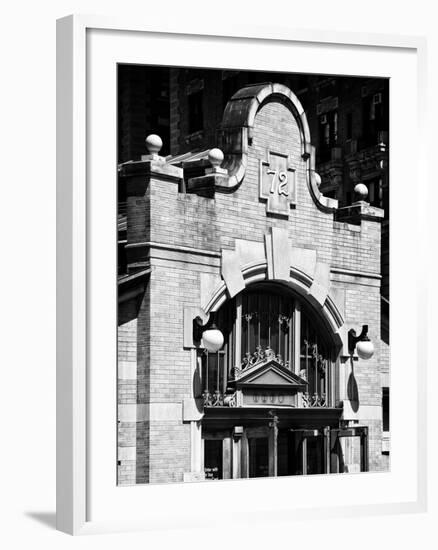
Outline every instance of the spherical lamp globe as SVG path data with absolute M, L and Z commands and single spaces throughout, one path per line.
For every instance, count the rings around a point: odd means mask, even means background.
M 362 340 L 364 341 L 359 341 L 356 346 L 357 353 L 360 359 L 367 360 L 369 359 L 373 356 L 374 352 L 374 347 L 373 343 L 369 340 Z
M 224 337 L 222 333 L 218 328 L 212 328 L 205 330 L 202 334 L 202 344 L 205 349 L 210 353 L 214 353 L 221 349 L 224 343 Z

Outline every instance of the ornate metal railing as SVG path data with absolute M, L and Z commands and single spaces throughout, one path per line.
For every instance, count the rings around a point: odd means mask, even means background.
M 236 392 L 230 393 L 223 393 L 217 390 L 212 393 L 207 390 L 205 390 L 202 395 L 204 404 L 204 406 L 209 407 L 237 407 L 237 396 Z
M 326 358 L 319 353 L 317 344 L 311 343 L 305 340 L 305 367 L 300 370 L 300 377 L 308 383 L 308 391 L 302 392 L 301 406 L 307 408 L 329 407 L 326 391 L 327 389 L 327 368 L 328 362 Z M 237 379 L 247 370 L 260 364 L 267 361 L 274 360 L 284 367 L 289 368 L 289 362 L 283 360 L 280 354 L 276 354 L 271 348 L 262 349 L 259 345 L 254 353 L 246 353 L 244 358 L 239 366 L 234 367 L 234 378 Z M 229 387 L 225 393 L 218 390 L 212 392 L 205 389 L 202 395 L 204 406 L 209 407 L 237 407 L 237 391 L 234 391 Z M 309 378 L 309 372 L 312 368 L 311 376 Z
M 327 398 L 325 390 L 326 386 L 327 362 L 323 355 L 318 352 L 318 344 L 304 340 L 305 349 L 306 367 L 300 370 L 300 375 L 304 380 L 309 381 L 309 372 L 310 368 L 314 369 L 313 388 L 308 387 L 309 391 L 303 393 L 302 401 L 303 407 L 327 407 L 328 405 Z M 310 358 L 312 365 L 309 366 L 307 360 Z M 319 381 L 317 376 L 317 375 L 319 375 Z
M 308 391 L 303 393 L 302 401 L 303 407 L 309 408 L 312 407 L 326 407 L 327 403 L 325 394 L 321 394 L 315 393 L 311 396 Z
M 271 360 L 275 360 L 281 365 L 289 369 L 289 362 L 283 360 L 281 355 L 275 353 L 272 349 L 267 347 L 264 351 L 261 346 L 257 346 L 256 351 L 253 353 L 247 352 L 242 360 L 241 365 L 234 367 L 234 375 L 236 379 L 243 371 L 260 363 Z

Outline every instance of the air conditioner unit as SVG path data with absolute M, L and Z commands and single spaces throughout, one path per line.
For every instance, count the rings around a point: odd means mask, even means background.
M 382 94 L 380 93 L 375 93 L 373 97 L 373 104 L 378 104 L 382 103 Z

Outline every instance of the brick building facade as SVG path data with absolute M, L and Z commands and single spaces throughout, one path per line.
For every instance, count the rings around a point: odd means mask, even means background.
M 354 176 L 348 160 L 333 146 L 325 158 L 312 143 L 312 126 L 299 99 L 285 83 L 241 83 L 239 73 L 226 75 L 229 87 L 213 85 L 217 74 L 200 73 L 186 82 L 184 69 L 168 69 L 169 122 L 164 125 L 163 146 L 154 136 L 147 140 L 148 151 L 137 151 L 136 138 L 120 128 L 119 239 L 118 422 L 118 484 L 126 484 L 370 470 L 387 470 L 390 464 L 384 433 L 384 388 L 389 387 L 388 342 L 382 334 L 381 286 L 381 232 L 385 211 L 356 195 L 347 205 L 348 185 L 342 186 L 347 170 L 353 184 L 367 172 L 363 163 Z M 367 324 L 375 352 L 369 360 L 360 359 L 349 343 L 349 330 Z M 216 352 L 207 353 L 201 333 L 214 321 L 223 335 L 224 345 Z M 382 143 L 367 158 L 372 170 L 386 169 L 387 146 Z M 122 81 L 119 108 L 136 117 L 128 98 L 136 95 Z M 319 110 L 330 114 L 329 99 Z

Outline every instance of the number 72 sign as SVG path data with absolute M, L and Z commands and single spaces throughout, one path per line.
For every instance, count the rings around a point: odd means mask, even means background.
M 260 198 L 268 201 L 266 208 L 267 213 L 289 216 L 289 211 L 291 206 L 296 204 L 296 193 L 295 170 L 290 164 L 288 156 L 276 153 L 268 152 L 268 161 L 260 160 L 259 177 Z

